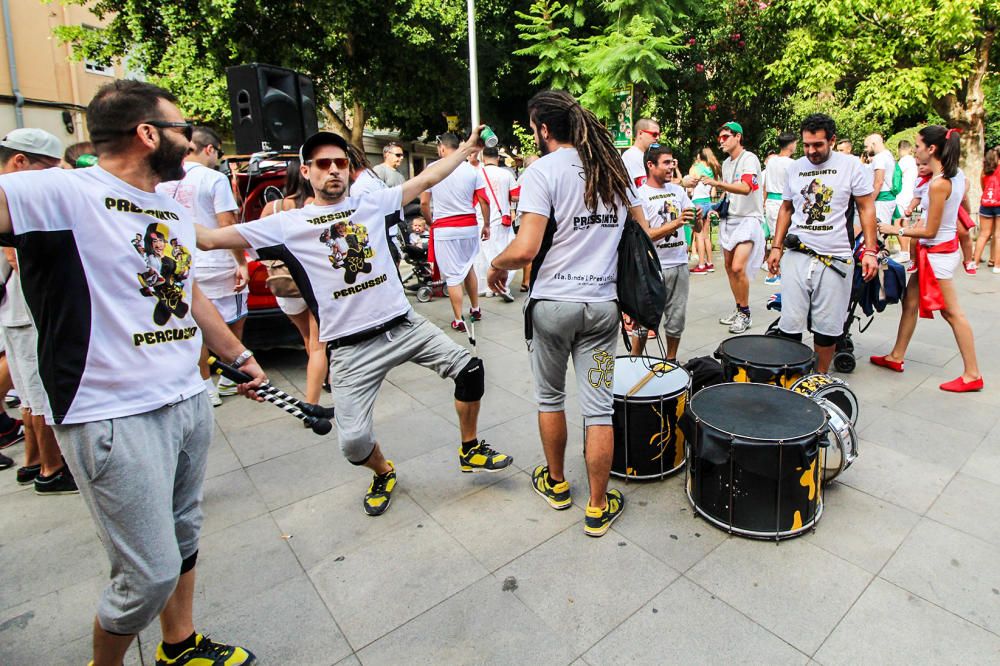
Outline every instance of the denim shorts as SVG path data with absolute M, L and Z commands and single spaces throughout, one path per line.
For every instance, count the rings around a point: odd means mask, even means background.
M 991 206 L 981 205 L 979 211 L 979 216 L 1000 217 L 1000 206 Z

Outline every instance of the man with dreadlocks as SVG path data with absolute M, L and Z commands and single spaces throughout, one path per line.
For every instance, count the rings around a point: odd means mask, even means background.
M 507 272 L 533 262 L 530 297 L 525 309 L 525 326 L 539 412 L 539 428 L 547 464 L 538 466 L 532 474 L 533 488 L 556 509 L 568 509 L 572 503 L 569 484 L 563 472 L 567 435 L 565 412 L 565 378 L 568 360 L 572 354 L 586 434 L 585 454 L 590 490 L 583 531 L 590 536 L 601 537 L 623 510 L 624 502 L 621 492 L 607 489 L 614 448 L 612 423 L 613 405 L 612 385 L 619 318 L 616 297 L 618 246 L 627 212 L 647 228 L 641 205 L 607 130 L 597 118 L 565 91 L 543 91 L 528 102 L 530 124 L 542 157 L 532 164 L 521 177 L 520 230 L 508 248 L 492 261 L 487 279 L 493 291 L 504 292 Z

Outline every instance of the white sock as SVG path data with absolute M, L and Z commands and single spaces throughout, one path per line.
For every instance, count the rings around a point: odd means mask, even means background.
M 205 383 L 206 388 L 210 391 L 215 391 L 216 389 L 215 385 L 211 377 L 210 377 L 203 380 Z

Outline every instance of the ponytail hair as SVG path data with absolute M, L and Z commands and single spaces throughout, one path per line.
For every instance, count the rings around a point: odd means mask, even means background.
M 529 117 L 539 131 L 542 125 L 546 125 L 550 136 L 558 142 L 571 144 L 578 152 L 584 172 L 585 188 L 584 201 L 588 209 L 595 214 L 600 201 L 609 209 L 619 204 L 628 205 L 631 183 L 623 162 L 606 128 L 591 111 L 584 109 L 572 95 L 562 90 L 548 90 L 537 93 L 528 102 Z
M 987 150 L 984 157 L 984 173 L 987 175 L 992 175 L 1000 165 L 1000 151 L 995 147 Z
M 921 129 L 918 133 L 924 144 L 928 147 L 935 146 L 935 155 L 942 164 L 943 175 L 950 180 L 957 174 L 961 153 L 960 134 L 960 129 L 948 129 L 939 125 L 930 125 Z

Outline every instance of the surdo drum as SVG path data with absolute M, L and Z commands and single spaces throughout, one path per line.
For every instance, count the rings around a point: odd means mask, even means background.
M 714 354 L 721 363 L 725 380 L 729 382 L 746 382 L 770 384 L 787 388 L 802 377 L 813 372 L 815 359 L 814 351 L 800 342 L 779 337 L 763 335 L 743 335 L 730 338 L 722 342 Z
M 686 406 L 690 388 L 690 375 L 681 367 L 658 358 L 618 356 L 615 361 L 614 380 L 614 454 L 611 472 L 616 477 L 641 480 L 660 479 L 681 469 L 685 460 L 684 436 L 678 425 Z
M 821 448 L 826 442 L 828 426 L 826 413 L 817 402 L 794 392 L 766 384 L 728 383 L 708 387 L 698 392 L 689 403 L 684 425 L 689 436 L 686 488 L 689 499 L 696 512 L 721 529 L 747 537 L 776 540 L 796 536 L 812 528 L 823 514 Z
M 850 421 L 852 425 L 856 425 L 859 414 L 859 407 L 857 398 L 844 380 L 830 375 L 817 373 L 806 375 L 792 384 L 790 390 L 800 393 L 815 400 L 825 399 L 837 406 Z

